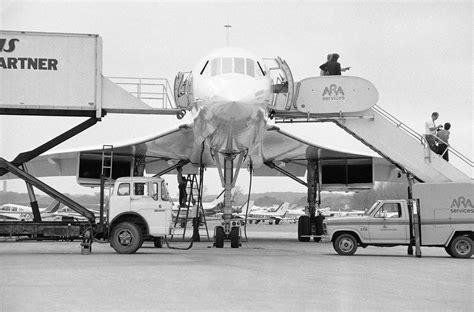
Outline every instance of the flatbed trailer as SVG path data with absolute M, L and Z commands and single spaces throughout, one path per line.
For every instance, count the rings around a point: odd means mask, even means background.
M 88 222 L 80 222 L 76 221 L 72 222 L 60 221 L 44 221 L 40 222 L 26 221 L 2 221 L 0 224 L 0 236 L 23 237 L 23 239 L 40 240 L 69 240 L 82 239 L 85 232 L 94 227 Z

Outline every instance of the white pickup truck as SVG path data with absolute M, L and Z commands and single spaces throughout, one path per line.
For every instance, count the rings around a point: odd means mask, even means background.
M 329 218 L 325 220 L 323 226 L 337 253 L 341 255 L 353 255 L 358 247 L 377 246 L 413 245 L 414 237 L 419 237 L 420 246 L 439 247 L 444 247 L 447 253 L 453 257 L 462 258 L 470 258 L 473 253 L 474 227 L 474 183 L 418 183 L 413 186 L 413 214 L 410 210 L 406 200 L 378 200 L 366 212 L 364 216 L 358 217 L 349 217 Z
M 119 253 L 133 253 L 140 248 L 144 240 L 153 240 L 156 248 L 162 246 L 162 239 L 171 234 L 172 228 L 172 206 L 166 184 L 162 178 L 152 177 L 123 177 L 116 180 L 114 186 L 110 199 L 108 208 L 109 232 L 109 238 L 111 246 Z

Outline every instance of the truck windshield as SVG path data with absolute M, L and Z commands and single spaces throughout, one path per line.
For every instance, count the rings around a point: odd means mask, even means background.
M 378 205 L 379 203 L 377 200 L 365 213 L 364 215 L 370 215 Z

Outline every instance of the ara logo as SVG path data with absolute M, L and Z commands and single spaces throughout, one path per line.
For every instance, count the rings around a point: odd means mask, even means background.
M 15 39 L 6 40 L 8 39 L 0 39 L 0 52 L 7 52 L 9 53 L 14 51 L 16 42 L 19 42 L 19 39 L 13 38 Z
M 471 199 L 461 196 L 456 199 L 453 199 L 450 209 L 451 213 L 474 213 L 474 207 L 473 203 Z
M 325 87 L 325 88 L 322 95 L 322 99 L 327 101 L 327 100 L 331 101 L 332 100 L 344 100 L 344 92 L 341 86 L 337 86 L 336 84 L 332 84 L 328 87 Z

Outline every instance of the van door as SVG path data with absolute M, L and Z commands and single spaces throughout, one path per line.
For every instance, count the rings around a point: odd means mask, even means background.
M 377 243 L 384 244 L 404 244 L 408 243 L 409 237 L 408 233 L 409 225 L 408 216 L 402 215 L 401 203 L 383 203 L 373 215 L 369 222 L 369 236 L 372 243 L 377 244 Z
M 166 219 L 165 210 L 159 196 L 159 182 L 133 182 L 133 192 L 131 196 L 131 210 L 136 212 L 145 218 L 148 225 L 150 235 L 157 236 L 165 234 L 164 220 Z

